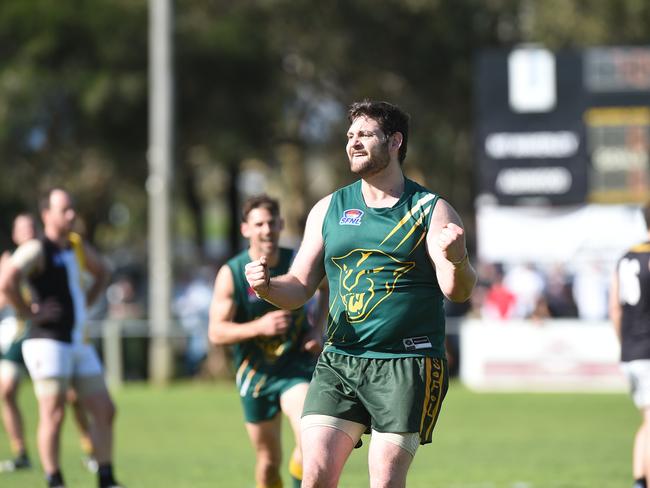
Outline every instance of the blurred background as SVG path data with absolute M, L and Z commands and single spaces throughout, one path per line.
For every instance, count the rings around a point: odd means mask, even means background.
M 228 377 L 227 351 L 208 347 L 206 333 L 212 282 L 219 266 L 244 245 L 239 236 L 239 205 L 248 195 L 266 192 L 279 199 L 287 227 L 282 240 L 289 245 L 299 244 L 306 214 L 317 200 L 351 180 L 344 151 L 347 105 L 362 98 L 389 100 L 409 112 L 412 120 L 405 174 L 440 194 L 458 210 L 466 226 L 469 250 L 481 279 L 472 300 L 463 306 L 448 304 L 450 362 L 467 385 L 479 389 L 621 389 L 616 341 L 607 322 L 606 300 L 613 263 L 629 246 L 647 237 L 638 207 L 649 199 L 650 77 L 650 4 L 645 0 L 354 0 L 319 2 L 300 0 L 100 0 L 88 1 L 2 0 L 0 12 L 0 248 L 9 249 L 12 217 L 20 211 L 35 210 L 39 191 L 57 184 L 76 196 L 80 230 L 113 265 L 113 280 L 90 325 L 113 385 L 127 380 Z

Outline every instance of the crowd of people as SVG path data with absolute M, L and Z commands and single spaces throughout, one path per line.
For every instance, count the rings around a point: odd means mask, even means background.
M 454 313 L 454 315 L 465 315 L 469 317 L 493 320 L 530 319 L 534 320 L 555 319 L 578 319 L 586 321 L 599 321 L 608 319 L 608 298 L 612 268 L 604 263 L 593 261 L 583 263 L 571 270 L 566 265 L 556 264 L 551 266 L 528 263 L 519 263 L 510 265 L 482 262 L 477 263 L 478 280 L 476 288 L 470 301 L 463 310 Z

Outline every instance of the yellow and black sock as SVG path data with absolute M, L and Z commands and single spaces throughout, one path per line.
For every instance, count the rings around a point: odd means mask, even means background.
M 289 470 L 292 480 L 293 488 L 300 488 L 302 480 L 303 474 L 302 468 L 302 464 L 298 463 L 292 456 L 289 463 Z
M 79 437 L 79 443 L 82 450 L 84 454 L 88 456 L 92 456 L 93 454 L 93 446 L 90 437 L 83 435 Z

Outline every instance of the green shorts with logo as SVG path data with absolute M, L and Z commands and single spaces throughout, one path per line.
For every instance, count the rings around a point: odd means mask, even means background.
M 272 419 L 280 412 L 280 397 L 287 391 L 299 383 L 310 383 L 316 362 L 314 356 L 308 353 L 300 353 L 291 358 L 280 370 L 271 374 L 265 374 L 258 372 L 251 376 L 250 381 L 244 380 L 238 385 L 246 422 L 256 423 Z
M 447 360 L 427 357 L 408 357 L 381 359 L 356 357 L 332 352 L 324 352 L 319 359 L 307 395 L 302 415 L 326 415 L 363 424 L 379 432 L 390 433 L 419 433 L 421 444 L 431 443 L 432 433 L 448 388 Z

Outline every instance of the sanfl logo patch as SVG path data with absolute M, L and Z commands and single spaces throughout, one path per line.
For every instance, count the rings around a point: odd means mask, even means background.
M 339 222 L 339 225 L 354 225 L 358 226 L 361 225 L 361 219 L 364 213 L 362 210 L 356 209 L 348 209 L 344 211 L 342 216 Z

